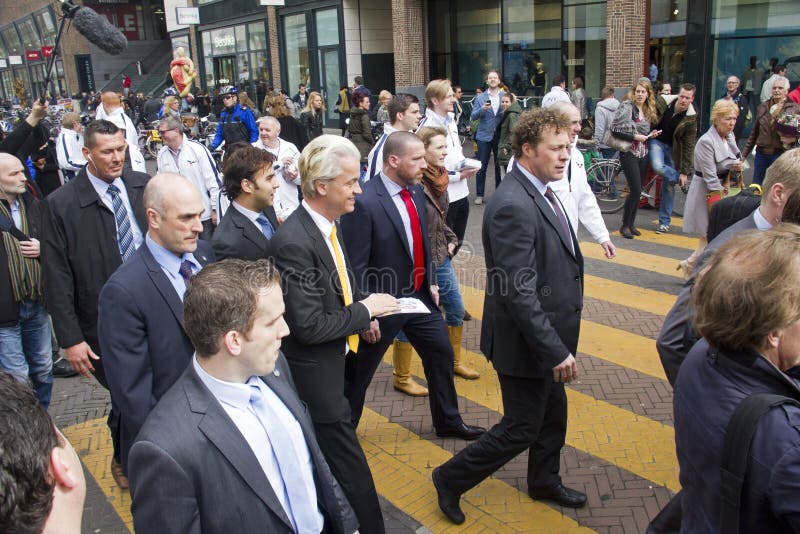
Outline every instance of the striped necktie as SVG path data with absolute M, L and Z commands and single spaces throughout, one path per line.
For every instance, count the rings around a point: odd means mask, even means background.
M 129 215 L 120 195 L 120 190 L 114 184 L 108 186 L 107 193 L 111 198 L 117 229 L 117 237 L 119 249 L 123 262 L 129 258 L 135 250 L 133 235 Z

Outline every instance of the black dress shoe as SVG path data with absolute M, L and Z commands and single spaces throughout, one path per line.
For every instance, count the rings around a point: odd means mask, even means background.
M 636 228 L 635 227 L 631 227 L 630 229 L 631 233 L 635 236 L 640 236 L 642 235 L 640 231 Z
M 634 237 L 630 229 L 626 227 L 621 227 L 620 232 L 621 236 L 627 239 L 633 239 Z
M 69 362 L 66 359 L 62 358 L 57 361 L 53 363 L 53 375 L 60 378 L 65 377 L 69 377 L 76 376 L 78 373 L 74 370 Z
M 482 427 L 469 425 L 462 423 L 460 426 L 435 430 L 438 437 L 453 437 L 463 439 L 469 441 L 477 439 L 486 432 L 486 429 Z
M 585 494 L 567 487 L 562 484 L 547 488 L 533 489 L 529 490 L 530 497 L 536 500 L 549 500 L 566 507 L 578 508 L 585 505 L 587 499 Z
M 465 516 L 459 505 L 460 495 L 454 493 L 447 490 L 439 479 L 438 467 L 432 471 L 432 479 L 437 493 L 438 505 L 447 518 L 452 522 L 459 525 L 464 523 Z

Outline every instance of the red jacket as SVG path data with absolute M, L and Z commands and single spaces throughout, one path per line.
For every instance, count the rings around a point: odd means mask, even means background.
M 796 88 L 787 95 L 789 99 L 795 102 L 796 103 L 800 104 L 800 86 Z

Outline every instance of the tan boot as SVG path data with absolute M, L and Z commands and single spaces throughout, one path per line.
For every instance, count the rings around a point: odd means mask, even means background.
M 421 385 L 415 382 L 411 375 L 411 367 L 412 347 L 410 343 L 395 340 L 393 344 L 393 383 L 394 389 L 410 396 L 420 397 L 428 395 L 428 389 Z
M 481 377 L 478 372 L 461 362 L 462 356 L 462 349 L 461 345 L 463 332 L 463 326 L 447 326 L 450 341 L 454 354 L 454 374 L 463 378 L 472 380 Z

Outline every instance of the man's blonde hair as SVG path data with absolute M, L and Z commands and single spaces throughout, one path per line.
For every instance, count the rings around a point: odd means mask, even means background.
M 349 140 L 340 136 L 325 134 L 314 139 L 303 149 L 298 162 L 298 167 L 301 178 L 301 190 L 304 197 L 310 199 L 317 198 L 315 183 L 319 181 L 328 182 L 334 179 L 342 173 L 341 160 L 347 158 L 360 162 L 360 153 L 354 144 Z

